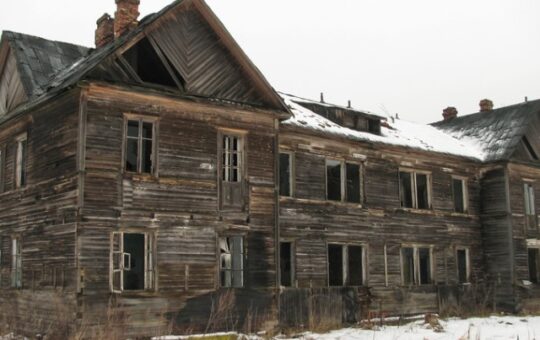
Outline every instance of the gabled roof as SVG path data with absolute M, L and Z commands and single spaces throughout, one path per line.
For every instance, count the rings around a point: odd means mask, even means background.
M 441 131 L 446 133 L 463 142 L 476 145 L 482 151 L 482 160 L 486 162 L 492 161 L 507 160 L 511 158 L 523 137 L 532 123 L 536 121 L 540 112 L 540 100 L 536 100 L 496 109 L 489 112 L 481 112 L 454 118 L 448 121 L 442 121 L 431 124 Z
M 4 31 L 2 35 L 2 41 L 9 44 L 16 59 L 20 78 L 28 98 L 43 94 L 47 89 L 50 84 L 51 80 L 70 65 L 74 63 L 79 59 L 88 55 L 91 49 L 85 47 L 67 43 L 47 40 L 42 38 L 15 32 Z
M 342 126 L 316 113 L 297 103 L 298 97 L 280 93 L 293 114 L 291 118 L 283 122 L 284 129 L 290 128 L 296 131 L 303 131 L 326 138 L 333 138 L 392 146 L 405 147 L 418 150 L 463 157 L 477 161 L 481 160 L 482 154 L 474 145 L 457 139 L 430 125 L 419 124 L 398 119 L 390 119 L 381 126 L 381 135 L 377 135 L 367 132 L 359 131 Z M 327 103 L 324 105 L 333 106 Z M 306 98 L 301 100 L 305 102 Z
M 276 110 L 288 112 L 288 108 L 260 72 L 245 54 L 203 0 L 177 0 L 158 12 L 143 18 L 136 29 L 117 39 L 112 43 L 97 50 L 75 45 L 50 41 L 44 39 L 11 32 L 5 32 L 2 41 L 6 40 L 18 51 L 17 55 L 18 67 L 21 71 L 25 88 L 29 94 L 30 102 L 37 97 L 48 94 L 53 94 L 75 84 L 83 79 L 117 52 L 127 49 L 143 35 L 153 29 L 152 25 L 162 19 L 172 10 L 182 5 L 193 5 L 201 14 L 215 33 L 241 66 L 242 72 L 253 81 L 253 87 L 260 91 Z

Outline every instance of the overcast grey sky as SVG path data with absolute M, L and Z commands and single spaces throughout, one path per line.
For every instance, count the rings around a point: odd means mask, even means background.
M 402 119 L 423 122 L 439 120 L 444 106 L 456 106 L 461 114 L 476 112 L 479 100 L 485 97 L 492 99 L 496 107 L 522 102 L 527 95 L 532 100 L 540 97 L 540 0 L 332 0 L 207 0 L 228 29 L 276 89 L 317 100 L 322 91 L 328 101 L 344 105 L 350 98 L 354 107 L 381 113 L 399 114 Z M 115 13 L 115 0 L 0 0 L 0 30 L 11 30 L 84 45 L 93 46 L 95 20 L 104 12 Z M 141 0 L 141 16 L 157 11 L 172 1 L 166 0 Z

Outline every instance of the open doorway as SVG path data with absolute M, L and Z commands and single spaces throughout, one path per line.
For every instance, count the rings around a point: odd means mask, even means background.
M 152 235 L 145 233 L 120 233 L 113 233 L 112 240 L 111 266 L 112 270 L 111 277 L 111 288 L 113 292 L 151 290 L 154 286 L 154 272 L 153 239 Z

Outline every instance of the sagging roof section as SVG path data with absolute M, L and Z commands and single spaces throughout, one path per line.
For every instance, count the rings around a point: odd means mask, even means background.
M 450 120 L 433 123 L 432 125 L 441 131 L 463 142 L 476 146 L 481 151 L 482 155 L 481 160 L 487 162 L 493 161 L 508 160 L 512 157 L 531 125 L 537 121 L 540 110 L 540 100 L 536 100 L 500 108 L 485 112 L 481 112 L 454 118 Z

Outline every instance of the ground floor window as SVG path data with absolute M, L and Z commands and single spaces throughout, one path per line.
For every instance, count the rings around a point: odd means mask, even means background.
M 153 234 L 148 233 L 126 232 L 116 232 L 112 234 L 111 243 L 111 276 L 110 283 L 112 292 L 154 290 L 155 282 L 155 277 L 154 270 L 155 266 L 154 245 L 155 247 Z
M 360 286 L 365 284 L 366 272 L 366 261 L 365 246 L 354 245 L 328 244 L 327 256 L 328 260 L 328 282 L 329 286 Z
M 292 242 L 280 242 L 280 277 L 281 283 L 280 281 L 281 286 L 290 287 L 294 286 L 294 274 L 295 270 L 294 265 L 294 247 Z
M 428 247 L 419 247 L 413 246 L 411 247 L 403 247 L 401 251 L 402 269 L 402 274 L 403 284 L 408 285 L 415 285 L 432 284 L 432 248 Z
M 11 278 L 11 286 L 14 288 L 22 288 L 22 254 L 21 243 L 19 238 L 12 238 L 12 255 Z
M 528 251 L 528 258 L 529 276 L 529 280 L 533 283 L 540 283 L 540 248 L 529 248 Z
M 239 236 L 231 236 L 227 237 L 219 237 L 220 259 L 220 287 L 230 287 L 239 288 L 244 286 L 244 252 L 243 237 Z
M 470 257 L 468 248 L 458 248 L 456 251 L 456 259 L 457 265 L 458 283 L 470 283 Z

